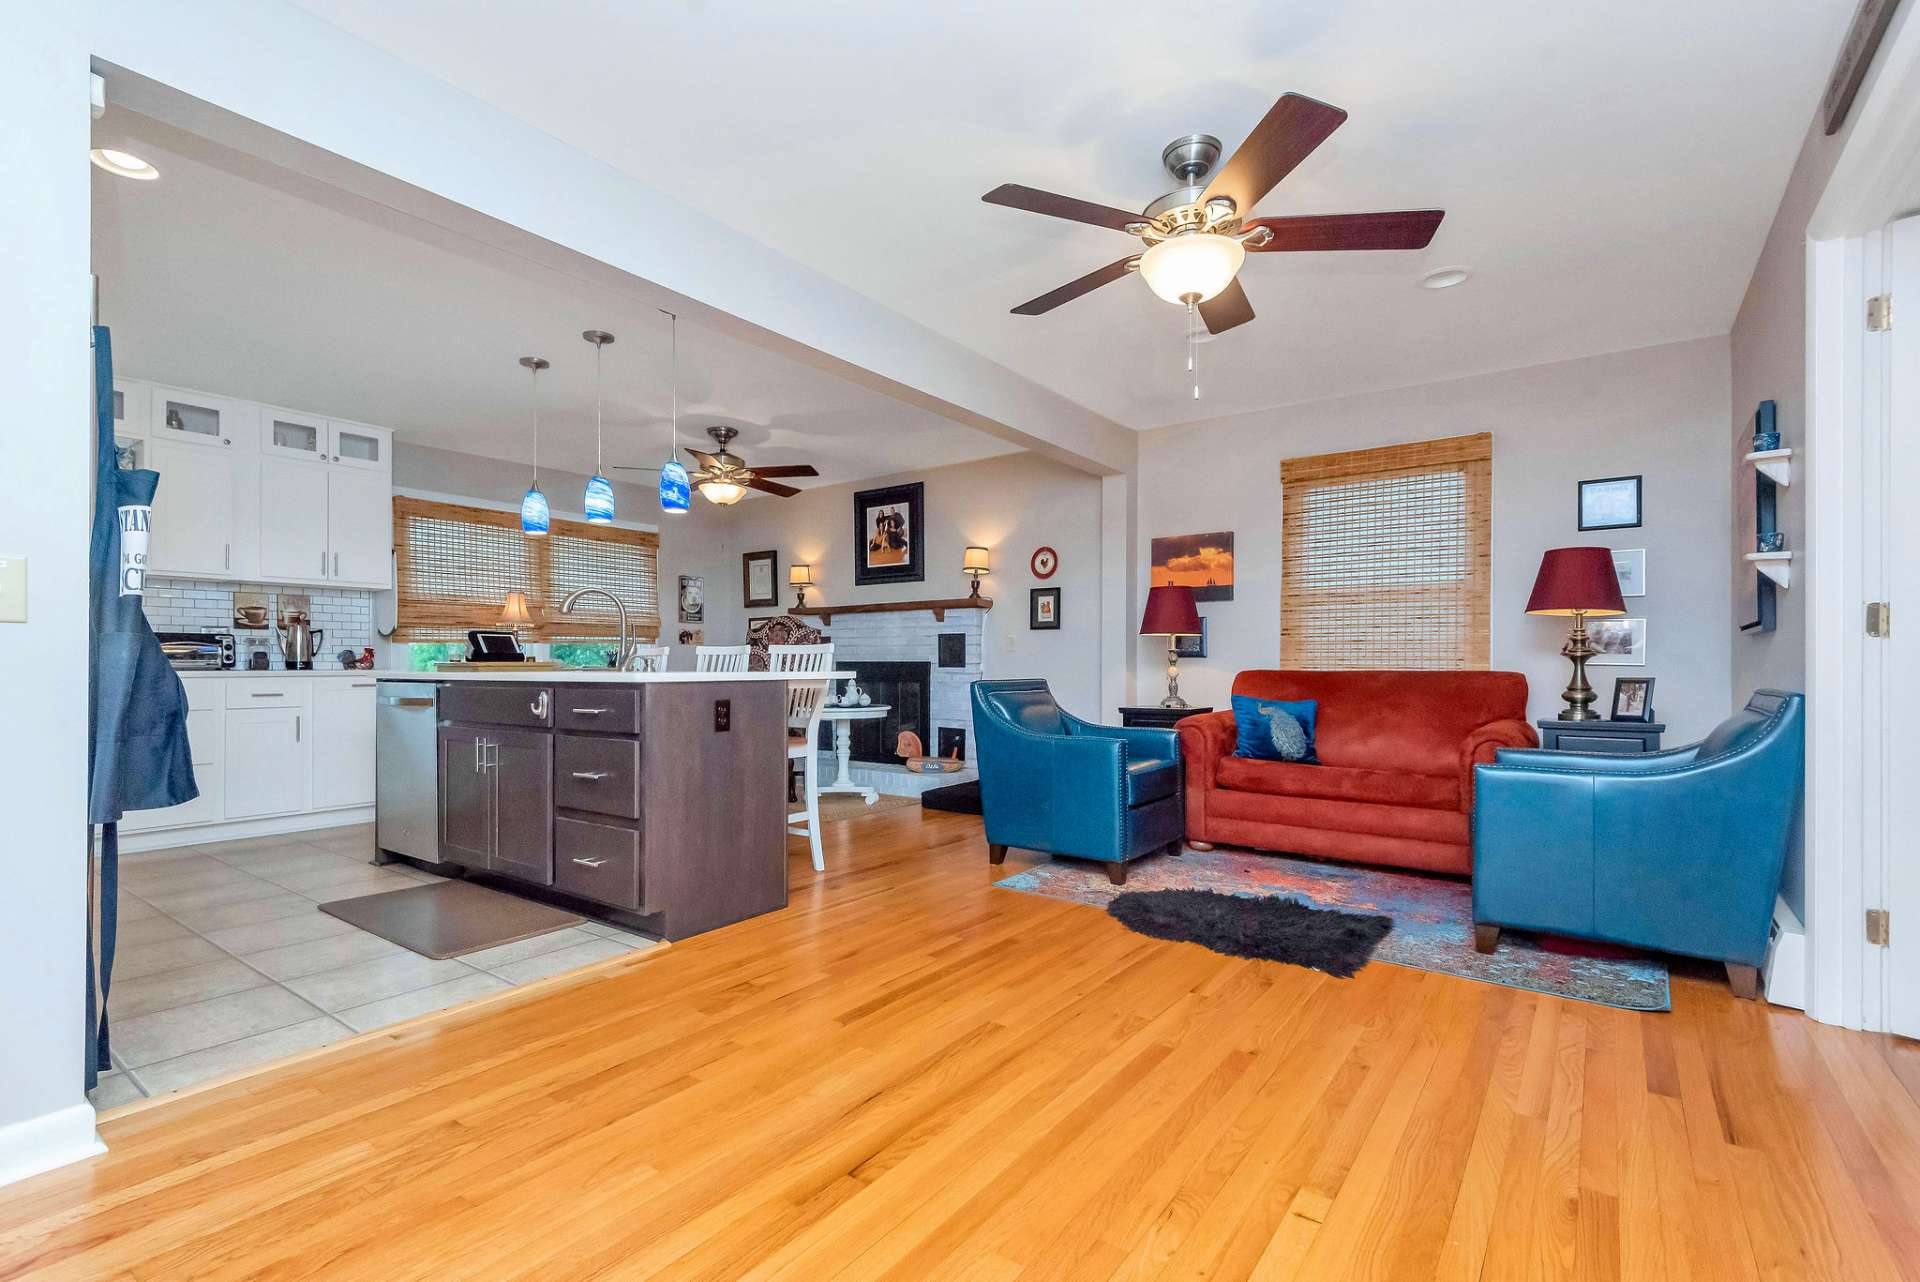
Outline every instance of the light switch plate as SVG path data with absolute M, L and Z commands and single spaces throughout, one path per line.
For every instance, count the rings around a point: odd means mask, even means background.
M 27 560 L 22 557 L 0 556 L 0 622 L 26 623 L 28 618 L 27 607 Z

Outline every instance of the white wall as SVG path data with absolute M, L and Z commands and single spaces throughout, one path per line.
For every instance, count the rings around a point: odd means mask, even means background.
M 746 620 L 781 611 L 742 608 L 741 553 L 777 549 L 782 608 L 792 603 L 792 591 L 784 586 L 788 567 L 797 560 L 811 564 L 816 586 L 807 593 L 810 604 L 843 604 L 967 596 L 969 581 L 960 570 L 965 545 L 988 546 L 993 568 L 981 590 L 996 602 L 987 619 L 984 670 L 988 678 L 1045 677 L 1062 705 L 1081 716 L 1101 717 L 1101 479 L 1028 453 L 956 465 L 890 478 L 807 490 L 792 498 L 752 497 L 729 512 L 720 543 L 706 559 L 707 640 L 715 644 L 744 642 Z M 927 578 L 923 582 L 879 587 L 853 586 L 853 492 L 917 480 L 925 482 Z M 1034 632 L 1028 628 L 1029 589 L 1041 586 L 1061 586 L 1061 629 Z M 1059 552 L 1061 568 L 1045 583 L 1030 575 L 1030 556 L 1042 544 Z
M 7 424 L 0 432 L 0 476 L 6 482 L 0 506 L 0 556 L 28 559 L 28 623 L 0 623 L 0 687 L 6 694 L 0 749 L 0 989 L 0 1184 L 99 1151 L 83 1092 L 87 654 L 91 433 L 82 430 L 90 407 L 88 77 L 85 6 L 28 6 L 8 13 L 5 72 L 0 81 L 0 171 L 7 175 L 7 198 L 0 201 L 0 281 L 5 281 L 0 338 L 11 357 Z
M 1729 391 L 1727 339 L 1711 338 L 1214 420 L 1147 433 L 1141 448 L 1138 547 L 1144 588 L 1148 542 L 1156 536 L 1226 530 L 1236 533 L 1236 599 L 1202 606 L 1210 622 L 1210 658 L 1182 661 L 1182 693 L 1190 703 L 1225 706 L 1235 672 L 1278 665 L 1281 526 L 1280 461 L 1288 457 L 1388 445 L 1485 431 L 1493 434 L 1492 666 L 1526 673 L 1533 717 L 1552 716 L 1571 669 L 1558 652 L 1566 637 L 1566 621 L 1526 616 L 1523 608 L 1545 548 L 1586 544 L 1647 549 L 1648 596 L 1629 599 L 1630 613 L 1648 619 L 1648 663 L 1644 668 L 1589 667 L 1605 707 L 1616 675 L 1654 676 L 1656 708 L 1674 745 L 1698 738 L 1725 716 L 1730 698 L 1728 562 L 1731 482 L 1725 431 Z M 1644 527 L 1582 534 L 1577 530 L 1576 483 L 1583 478 L 1643 474 Z M 1164 648 L 1143 641 L 1135 654 L 1140 698 L 1156 696 Z

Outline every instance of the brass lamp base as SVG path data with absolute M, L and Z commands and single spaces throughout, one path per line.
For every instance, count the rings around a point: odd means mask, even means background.
M 1598 697 L 1589 683 L 1586 673 L 1586 663 L 1598 652 L 1592 648 L 1585 627 L 1583 611 L 1574 611 L 1573 616 L 1574 624 L 1569 640 L 1561 652 L 1572 661 L 1573 675 L 1570 684 L 1562 693 L 1566 704 L 1558 719 L 1565 721 L 1606 719 L 1591 707 Z

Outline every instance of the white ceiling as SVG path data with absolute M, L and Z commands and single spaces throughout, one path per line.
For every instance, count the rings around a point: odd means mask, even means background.
M 95 125 L 95 145 L 123 145 L 161 168 L 160 181 L 135 182 L 94 171 L 94 264 L 101 283 L 101 315 L 114 331 L 116 367 L 124 374 L 392 427 L 402 440 L 525 464 L 532 457 L 529 375 L 516 361 L 530 352 L 553 362 L 541 379 L 543 465 L 583 473 L 594 470 L 592 351 L 580 331 L 602 327 L 617 337 L 604 356 L 604 462 L 658 466 L 667 451 L 670 389 L 668 319 L 647 303 L 522 262 L 507 268 L 442 236 L 438 244 L 353 212 L 359 202 L 333 191 L 326 205 L 253 178 L 254 169 L 213 145 L 120 109 Z M 711 450 L 702 428 L 724 423 L 741 429 L 733 448 L 754 464 L 813 463 L 822 477 L 791 482 L 805 488 L 1016 452 L 1018 447 L 837 377 L 682 321 L 680 328 L 680 441 Z M 610 472 L 646 486 L 651 476 Z
M 1102 414 L 1142 427 L 1727 332 L 1855 0 L 1716 0 L 1543 5 L 1514 0 L 1216 0 L 1203 4 L 982 0 L 968 6 L 847 0 L 826 6 L 759 0 L 622 5 L 609 0 L 558 0 L 531 11 L 446 0 L 300 0 L 306 9 Z M 1157 159 L 1173 136 L 1211 131 L 1233 148 L 1280 93 L 1291 89 L 1346 107 L 1349 121 L 1257 208 L 1269 214 L 1443 206 L 1449 216 L 1426 252 L 1252 256 L 1241 277 L 1260 318 L 1203 349 L 1204 400 L 1191 401 L 1180 354 L 1181 314 L 1127 279 L 1037 319 L 1007 315 L 1009 307 L 1129 252 L 1128 236 L 981 204 L 979 194 L 1011 181 L 1135 209 L 1171 185 Z M 1470 265 L 1473 281 L 1451 291 L 1420 291 L 1413 282 L 1440 264 Z

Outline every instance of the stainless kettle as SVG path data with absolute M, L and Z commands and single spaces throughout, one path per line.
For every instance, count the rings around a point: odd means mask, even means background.
M 314 656 L 320 651 L 325 629 L 312 629 L 304 616 L 294 615 L 289 617 L 285 630 L 276 628 L 275 633 L 287 668 L 301 670 L 312 669 Z

